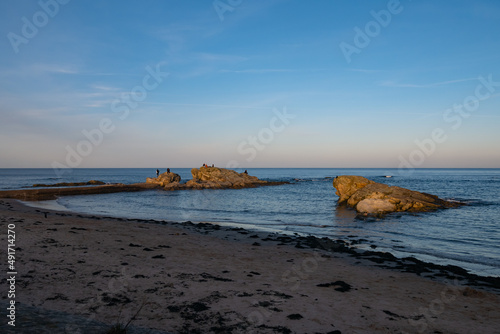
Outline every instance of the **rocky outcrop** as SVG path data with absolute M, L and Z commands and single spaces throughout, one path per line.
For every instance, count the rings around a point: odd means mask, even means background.
M 185 183 L 180 183 L 181 179 L 179 175 L 174 173 L 165 173 L 156 178 L 147 178 L 146 182 L 149 184 L 161 187 L 165 190 L 201 189 L 237 189 L 255 187 L 263 185 L 277 185 L 287 183 L 285 182 L 271 182 L 261 180 L 254 176 L 248 175 L 248 173 L 239 173 L 233 170 L 216 167 L 202 167 L 200 168 L 193 168 L 191 171 L 193 178 Z
M 413 212 L 432 211 L 437 209 L 457 207 L 463 205 L 463 203 L 447 201 L 439 198 L 434 195 L 419 192 L 395 186 L 390 186 L 372 181 L 363 177 L 357 176 L 344 175 L 336 177 L 333 181 L 333 186 L 337 189 L 336 193 L 339 197 L 339 204 L 343 203 L 350 207 L 355 208 L 358 213 L 367 214 L 382 214 L 392 212 L 400 212 L 404 211 Z
M 202 167 L 192 169 L 193 179 L 185 183 L 180 183 L 181 179 L 180 175 L 170 172 L 164 173 L 156 178 L 147 178 L 146 182 L 127 185 L 122 184 L 97 185 L 90 187 L 60 187 L 29 189 L 0 191 L 0 198 L 12 198 L 31 201 L 36 200 L 48 200 L 55 199 L 61 196 L 67 196 L 97 194 L 151 190 L 154 189 L 175 190 L 196 189 L 235 189 L 286 184 L 287 182 L 276 182 L 259 180 L 257 177 L 227 169 L 214 167 Z
M 191 171 L 193 179 L 186 183 L 187 186 L 194 189 L 225 189 L 229 188 L 234 189 L 253 187 L 260 185 L 268 184 L 270 182 L 259 180 L 256 176 L 251 176 L 246 173 L 239 173 L 233 170 L 215 167 L 202 167 L 198 169 L 194 167 Z
M 336 193 L 339 197 L 339 203 L 345 202 L 358 190 L 364 187 L 369 184 L 375 183 L 375 182 L 363 177 L 359 176 L 339 176 L 334 179 L 333 184 L 336 189 L 337 189 Z
M 164 187 L 168 185 L 177 184 L 181 183 L 181 178 L 178 174 L 170 172 L 166 172 L 162 174 L 155 178 L 148 178 L 146 179 L 146 183 L 151 184 L 155 184 L 159 186 Z

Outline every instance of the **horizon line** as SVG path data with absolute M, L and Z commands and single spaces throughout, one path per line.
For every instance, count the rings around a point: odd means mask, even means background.
M 213 166 L 215 167 L 229 169 L 406 169 L 408 168 L 390 167 L 242 167 L 230 168 L 218 166 Z M 60 168 L 64 170 L 93 169 L 146 169 L 171 168 L 186 169 L 199 168 L 204 166 L 194 167 L 155 167 L 86 167 L 64 168 Z M 410 169 L 414 170 L 437 169 L 500 169 L 500 167 L 416 167 Z M 53 169 L 55 168 L 49 167 L 0 167 L 0 169 Z

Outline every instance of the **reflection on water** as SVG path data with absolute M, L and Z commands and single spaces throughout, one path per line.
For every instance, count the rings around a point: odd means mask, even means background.
M 335 223 L 339 225 L 352 225 L 352 223 L 356 217 L 356 211 L 351 208 L 348 208 L 347 205 L 343 204 L 338 204 L 340 205 L 336 205 L 334 213 L 335 213 Z

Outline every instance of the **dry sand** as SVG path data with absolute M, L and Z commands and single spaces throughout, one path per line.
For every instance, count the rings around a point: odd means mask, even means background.
M 295 243 L 280 243 L 277 237 L 234 229 L 220 229 L 207 225 L 154 224 L 146 221 L 98 217 L 30 208 L 12 200 L 0 200 L 1 244 L 7 245 L 7 223 L 15 224 L 16 240 L 16 302 L 45 309 L 64 311 L 107 323 L 126 322 L 140 309 L 133 322 L 135 326 L 162 330 L 173 333 L 500 333 L 500 300 L 498 291 L 479 287 L 473 288 L 462 285 L 463 281 L 448 279 L 434 280 L 394 269 L 380 268 L 379 264 L 343 253 L 294 247 Z M 7 273 L 7 256 L 3 247 L 2 272 Z M 7 302 L 6 284 L 2 284 L 1 301 Z M 4 316 L 0 328 L 7 328 Z M 85 322 L 73 325 L 85 328 Z

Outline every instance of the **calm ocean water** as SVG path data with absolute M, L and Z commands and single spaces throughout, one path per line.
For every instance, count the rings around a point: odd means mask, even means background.
M 268 180 L 283 180 L 293 182 L 287 185 L 235 190 L 194 190 L 167 192 L 159 191 L 64 197 L 57 200 L 57 204 L 76 212 L 108 215 L 124 217 L 175 221 L 212 222 L 224 225 L 233 225 L 253 229 L 348 239 L 354 236 L 368 240 L 363 246 L 376 245 L 378 251 L 388 251 L 399 257 L 414 256 L 422 260 L 436 263 L 457 265 L 481 275 L 500 276 L 500 169 L 419 169 L 408 175 L 400 175 L 397 169 L 249 169 L 249 174 Z M 376 181 L 434 194 L 446 199 L 465 201 L 470 205 L 459 208 L 419 214 L 392 214 L 383 219 L 357 220 L 352 210 L 337 208 L 336 203 L 338 198 L 332 185 L 332 178 L 343 174 L 364 176 Z M 80 182 L 93 179 L 111 183 L 125 183 L 144 182 L 146 177 L 155 176 L 155 169 L 75 169 L 59 178 L 51 169 L 0 169 L 0 189 L 15 189 L 39 183 Z M 172 169 L 185 181 L 191 178 L 190 169 Z

